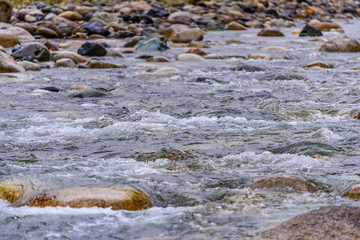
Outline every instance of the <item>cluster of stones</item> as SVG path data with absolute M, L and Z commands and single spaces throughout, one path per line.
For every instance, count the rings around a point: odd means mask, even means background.
M 6 0 L 0 0 L 0 6 L 0 45 L 0 72 L 11 72 L 38 71 L 53 65 L 41 63 L 54 61 L 54 67 L 71 68 L 121 68 L 127 66 L 112 63 L 108 61 L 89 61 L 87 57 L 97 57 L 101 56 L 122 57 L 121 52 L 109 44 L 97 40 L 105 39 L 124 39 L 125 43 L 121 47 L 128 49 L 142 51 L 160 51 L 168 49 L 167 42 L 187 44 L 190 50 L 176 57 L 176 61 L 201 61 L 205 59 L 223 59 L 223 56 L 216 54 L 208 54 L 200 48 L 209 48 L 208 44 L 202 41 L 206 31 L 219 30 L 227 30 L 244 31 L 250 28 L 261 28 L 258 37 L 283 37 L 284 35 L 277 27 L 289 27 L 294 25 L 294 21 L 302 21 L 306 24 L 302 31 L 298 31 L 299 36 L 321 36 L 323 31 L 330 31 L 343 32 L 342 28 L 331 19 L 351 19 L 357 16 L 360 11 L 353 1 L 273 1 L 263 0 L 241 1 L 172 1 L 167 5 L 161 2 L 149 1 L 114 2 L 110 4 L 82 4 L 77 6 L 73 4 L 64 3 L 57 5 L 48 5 L 43 2 L 35 2 L 27 6 L 14 7 Z M 325 43 L 319 50 L 330 52 L 360 52 L 360 44 L 355 40 L 342 35 Z M 65 51 L 53 40 L 46 39 L 81 39 L 86 41 L 76 52 Z M 159 56 L 153 56 L 145 61 L 152 62 L 169 62 L 169 59 Z M 248 59 L 278 59 L 282 56 L 267 56 L 255 54 Z M 320 63 L 307 66 L 332 67 Z M 12 48 L 10 56 L 8 48 Z

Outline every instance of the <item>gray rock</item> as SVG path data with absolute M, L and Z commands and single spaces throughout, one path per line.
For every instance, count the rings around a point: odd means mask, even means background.
M 328 206 L 300 215 L 282 223 L 278 226 L 262 233 L 262 237 L 266 239 L 287 240 L 298 240 L 302 239 L 311 240 L 351 240 L 360 239 L 360 224 L 359 220 L 360 212 L 360 207 L 352 206 Z
M 74 95 L 71 96 L 73 97 L 80 98 L 99 97 L 103 97 L 108 95 L 104 92 L 94 89 L 88 89 L 90 90 L 85 90 L 81 92 Z
M 50 53 L 46 46 L 42 44 L 38 43 L 32 43 L 12 53 L 12 55 L 15 59 L 19 59 L 21 58 L 30 56 L 31 57 L 34 59 L 36 59 L 39 61 L 49 61 L 50 59 Z
M 168 47 L 164 38 L 165 37 L 159 36 L 150 36 L 140 41 L 136 44 L 136 48 L 137 50 L 146 51 L 162 51 L 168 49 Z

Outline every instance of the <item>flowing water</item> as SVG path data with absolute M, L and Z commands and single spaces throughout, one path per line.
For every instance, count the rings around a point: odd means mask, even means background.
M 208 32 L 206 38 L 212 45 L 206 52 L 228 56 L 223 60 L 209 60 L 193 63 L 176 62 L 155 64 L 136 58 L 140 53 L 125 54 L 125 58 L 111 60 L 128 65 L 126 69 L 97 70 L 77 69 L 44 69 L 40 72 L 1 76 L 0 101 L 0 179 L 31 179 L 61 188 L 74 186 L 101 187 L 120 185 L 135 186 L 147 192 L 153 197 L 156 207 L 135 212 L 96 208 L 71 209 L 67 207 L 46 208 L 12 207 L 9 203 L 0 200 L 0 239 L 259 239 L 261 232 L 297 215 L 325 205 L 336 204 L 359 204 L 355 201 L 339 197 L 348 187 L 360 182 L 360 121 L 354 118 L 360 111 L 359 103 L 360 97 L 359 72 L 353 69 L 360 67 L 359 53 L 325 53 L 317 51 L 322 43 L 289 34 L 294 28 L 282 29 L 286 38 L 256 38 L 257 29 L 240 32 Z M 251 190 L 244 187 L 258 179 L 275 176 L 291 176 L 314 182 L 324 191 L 318 194 L 302 193 L 282 193 L 265 190 Z M 165 147 L 180 149 L 196 156 L 187 160 L 175 161 L 164 159 L 146 162 L 135 161 L 136 156 L 142 153 L 157 151 Z M 95 98 L 73 98 L 67 89 L 73 85 L 85 85 L 111 90 L 109 97 Z M 351 23 L 340 22 L 347 35 L 359 39 L 359 21 Z M 255 53 L 282 56 L 286 59 L 270 60 L 245 60 L 240 57 Z M 306 64 L 319 60 L 333 65 L 334 69 L 304 68 Z M 185 48 L 173 48 L 163 53 L 157 53 L 173 60 L 177 54 L 185 52 Z M 44 93 L 35 89 L 54 86 L 65 91 Z M 244 64 L 261 68 L 255 71 L 249 67 L 238 72 L 231 69 Z M 243 40 L 248 44 L 226 44 L 225 40 Z M 331 39 L 336 33 L 327 33 L 324 38 Z

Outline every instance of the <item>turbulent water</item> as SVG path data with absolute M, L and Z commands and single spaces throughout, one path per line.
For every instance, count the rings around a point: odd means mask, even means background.
M 129 53 L 122 59 L 111 60 L 129 66 L 125 69 L 101 70 L 75 69 L 44 69 L 40 72 L 1 76 L 0 100 L 0 179 L 32 179 L 57 187 L 72 187 L 76 186 L 103 187 L 118 185 L 130 185 L 144 190 L 153 197 L 156 207 L 135 212 L 96 208 L 85 209 L 13 207 L 0 199 L 0 239 L 241 239 L 259 239 L 261 232 L 297 215 L 325 205 L 336 204 L 359 204 L 339 196 L 349 187 L 360 182 L 360 121 L 354 118 L 360 111 L 358 103 L 360 98 L 359 71 L 353 70 L 360 66 L 359 53 L 325 53 L 317 51 L 322 43 L 289 34 L 294 28 L 281 30 L 286 34 L 285 38 L 256 38 L 257 29 L 238 32 L 208 32 L 205 40 L 210 41 L 212 47 L 204 50 L 208 53 L 219 53 L 227 58 L 223 60 L 209 60 L 193 63 L 175 62 L 154 64 L 135 57 L 145 53 Z M 291 176 L 314 182 L 324 191 L 318 194 L 302 193 L 281 193 L 263 190 L 251 190 L 244 187 L 258 179 L 275 176 Z M 165 147 L 177 148 L 192 154 L 196 157 L 182 161 L 159 159 L 154 162 L 141 162 L 134 160 L 138 154 L 160 150 Z M 67 89 L 74 85 L 87 85 L 112 91 L 107 98 L 73 98 Z M 348 36 L 359 39 L 359 22 L 339 22 Z M 255 53 L 283 56 L 278 60 L 245 60 L 241 58 Z M 319 60 L 333 65 L 334 69 L 304 68 L 306 64 Z M 173 48 L 160 54 L 173 60 L 177 54 L 185 52 L 187 48 Z M 36 89 L 51 86 L 59 88 L 65 91 L 45 93 Z M 236 72 L 234 68 L 245 65 L 262 68 L 255 72 L 250 66 Z M 226 44 L 225 40 L 242 40 L 248 44 Z M 326 33 L 324 38 L 331 39 L 336 33 Z

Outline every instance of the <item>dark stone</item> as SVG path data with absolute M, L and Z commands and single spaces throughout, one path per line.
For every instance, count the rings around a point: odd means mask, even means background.
M 128 22 L 132 21 L 132 16 L 129 14 L 124 14 L 123 16 L 123 20 L 124 22 Z
M 343 13 L 349 13 L 356 17 L 358 17 L 358 13 L 356 9 L 357 8 L 353 8 L 349 7 L 348 8 L 344 8 L 343 11 Z
M 168 11 L 162 10 L 157 8 L 153 8 L 147 12 L 146 15 L 152 17 L 157 18 L 168 17 L 169 15 Z
M 50 59 L 50 52 L 46 46 L 42 44 L 38 43 L 32 43 L 28 45 L 27 45 L 16 51 L 12 53 L 12 55 L 15 59 L 19 59 L 30 56 L 31 57 L 34 59 L 36 59 L 39 61 L 49 61 Z
M 88 35 L 97 34 L 107 37 L 110 33 L 107 27 L 102 25 L 101 23 L 97 22 L 91 22 L 86 24 L 85 24 L 81 26 L 83 29 L 87 31 Z
M 90 90 L 85 90 L 81 92 L 74 95 L 72 95 L 72 97 L 77 98 L 92 98 L 108 96 L 109 95 L 105 93 L 105 92 L 94 89 L 88 89 Z
M 356 206 L 348 206 L 345 205 L 341 206 L 327 206 L 302 214 L 282 223 L 276 227 L 262 233 L 261 237 L 266 239 L 287 240 L 298 240 L 302 239 L 321 240 L 319 239 L 336 240 L 342 239 L 345 240 L 354 240 L 360 238 L 360 224 L 359 220 L 360 212 L 360 207 Z
M 151 55 L 141 55 L 136 57 L 138 59 L 148 59 L 154 57 Z
M 150 36 L 140 41 L 136 44 L 136 49 L 142 51 L 160 51 L 167 50 L 168 48 L 164 37 L 160 36 Z
M 125 54 L 132 54 L 135 52 L 132 50 L 126 50 L 121 53 Z
M 305 27 L 304 27 L 299 35 L 301 37 L 310 36 L 312 37 L 323 36 L 322 32 L 318 29 L 308 24 L 306 24 Z
M 112 36 L 115 38 L 122 38 L 120 39 L 125 38 L 134 37 L 135 35 L 135 33 L 128 31 L 122 30 L 120 31 L 119 31 Z
M 275 17 L 277 17 L 279 15 L 275 9 L 270 9 L 265 12 L 265 13 L 269 15 L 271 15 Z
M 236 71 L 242 71 L 251 72 L 266 71 L 265 69 L 255 66 L 247 65 L 243 64 L 245 65 L 236 66 L 238 67 L 231 68 L 231 70 Z
M 93 16 L 93 13 L 88 13 L 84 16 L 83 20 L 86 21 L 90 21 Z
M 105 56 L 107 52 L 104 46 L 98 43 L 94 42 L 87 41 L 81 46 L 77 52 L 79 54 L 85 56 Z
M 339 153 L 341 150 L 340 148 L 326 144 L 317 142 L 303 141 L 297 143 L 282 147 L 278 148 L 272 150 L 273 153 L 278 154 L 278 153 L 285 154 L 283 153 L 295 154 L 311 156 L 317 156 L 315 155 L 326 156 L 331 156 L 335 153 Z
M 263 77 L 259 79 L 264 80 L 269 80 L 267 81 L 276 80 L 303 80 L 306 78 L 299 75 L 287 73 L 270 73 L 272 74 L 267 74 Z
M 55 87 L 43 87 L 45 88 L 40 88 L 40 89 L 52 92 L 58 92 L 61 90 Z

